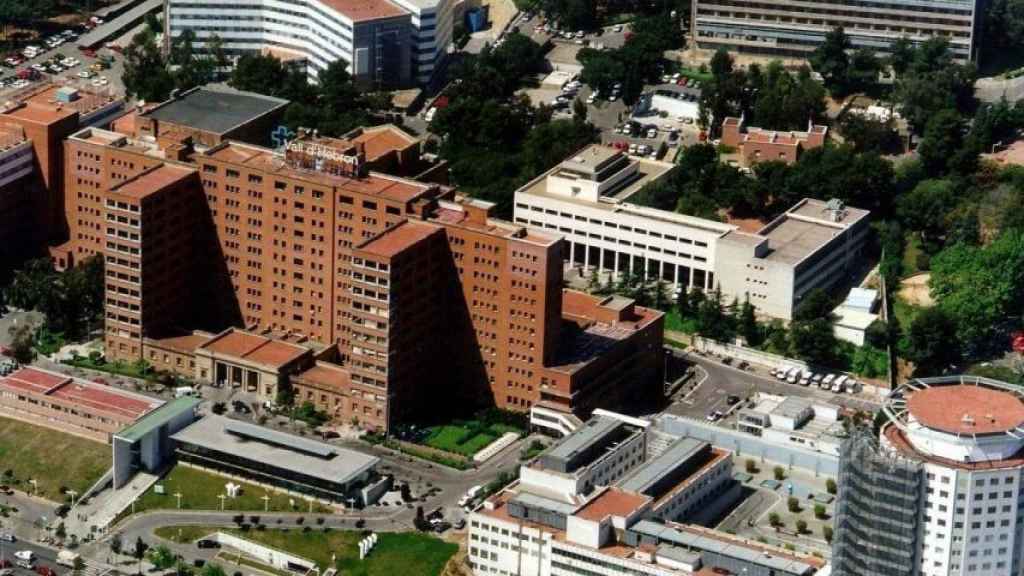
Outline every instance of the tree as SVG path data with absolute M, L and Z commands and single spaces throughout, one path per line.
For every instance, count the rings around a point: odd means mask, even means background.
M 775 466 L 773 469 L 773 475 L 776 481 L 783 481 L 786 477 L 785 469 L 780 466 Z
M 804 519 L 800 519 L 795 522 L 795 527 L 798 534 L 803 534 L 807 532 L 807 523 Z
M 798 498 L 794 497 L 795 496 L 791 496 L 787 498 L 787 509 L 792 513 L 798 513 L 801 509 L 800 504 Z
M 793 313 L 793 319 L 796 321 L 806 321 L 824 318 L 831 318 L 833 307 L 832 299 L 823 289 L 816 288 L 805 295 Z
M 752 459 L 745 459 L 745 467 L 746 473 L 751 474 L 755 474 L 757 471 L 757 467 L 756 462 Z
M 851 60 L 849 69 L 847 73 L 846 88 L 850 93 L 868 90 L 877 84 L 879 74 L 882 68 L 882 63 L 876 56 L 874 50 L 865 46 L 855 51 Z
M 850 39 L 845 33 L 844 29 L 840 26 L 833 29 L 827 33 L 823 41 L 812 53 L 809 59 L 812 66 L 823 78 L 826 87 L 836 96 L 846 96 L 848 87 L 848 75 L 850 64 L 847 52 L 852 46 Z
M 155 41 L 155 37 L 151 31 L 145 30 L 136 35 L 124 51 L 124 71 L 122 77 L 127 94 L 151 102 L 160 102 L 166 100 L 175 86 L 175 81 L 168 69 L 167 63 Z
M 783 525 L 781 518 L 779 514 L 775 512 L 771 512 L 768 518 L 770 526 L 774 528 L 777 528 Z
M 692 314 L 689 298 L 689 289 L 684 285 L 680 284 L 677 289 L 676 302 L 676 307 L 680 316 L 684 318 Z
M 910 66 L 913 60 L 915 50 L 913 42 L 904 35 L 892 43 L 889 50 L 890 54 L 887 63 L 892 69 L 896 76 L 902 76 Z
M 755 308 L 749 301 L 749 296 L 742 304 L 739 315 L 739 329 L 741 334 L 749 346 L 756 346 L 760 344 L 761 338 L 761 332 L 756 320 Z
M 34 338 L 34 333 L 31 325 L 23 324 L 10 326 L 8 330 L 11 340 L 10 348 L 13 358 L 21 364 L 29 364 L 35 359 L 35 352 L 33 348 Z
M 587 117 L 587 107 L 585 103 L 578 98 L 573 99 L 573 117 L 574 121 L 582 123 L 586 121 Z
M 833 537 L 834 532 L 831 526 L 826 525 L 822 527 L 822 535 L 827 543 L 831 544 Z
M 974 142 L 968 142 L 965 138 L 964 122 L 956 110 L 946 109 L 935 113 L 927 122 L 921 143 L 918 147 L 918 153 L 926 173 L 933 178 L 953 171 L 963 174 L 969 174 L 975 172 L 978 152 Z
M 831 320 L 822 318 L 808 321 L 794 321 L 791 325 L 789 336 L 789 354 L 813 365 L 829 365 L 833 362 L 836 341 Z
M 576 57 L 583 66 L 580 75 L 580 81 L 589 86 L 594 90 L 606 95 L 610 93 L 612 86 L 624 76 L 624 66 L 615 53 L 608 51 L 600 51 L 589 48 L 583 48 Z
M 1024 42 L 1024 0 L 994 0 L 989 6 L 985 16 L 986 34 L 987 44 L 993 48 L 1014 50 L 1019 49 Z
M 974 83 L 977 73 L 972 65 L 962 65 L 953 63 L 946 38 L 934 35 L 914 50 L 913 58 L 904 73 L 897 80 L 894 95 L 904 117 L 915 131 L 921 132 L 932 117 L 941 111 L 951 109 L 963 114 L 973 114 L 977 104 L 974 94 Z
M 120 534 L 115 534 L 110 541 L 110 547 L 111 551 L 115 556 L 119 556 L 122 551 L 123 542 Z
M 941 238 L 948 229 L 947 217 L 958 203 L 960 198 L 955 186 L 950 180 L 926 180 L 921 182 L 911 191 L 899 197 L 896 204 L 896 214 L 904 226 L 909 229 L 920 232 L 925 241 Z
M 814 515 L 816 519 L 825 519 L 827 515 L 825 505 L 821 504 L 814 504 Z
M 892 122 L 884 122 L 859 114 L 847 113 L 840 118 L 839 128 L 846 142 L 852 145 L 854 151 L 858 153 L 865 152 L 871 152 L 879 154 L 886 154 L 899 150 L 901 143 L 901 139 Z
M 176 561 L 176 555 L 165 545 L 160 545 L 149 551 L 149 560 L 157 569 L 165 570 L 173 567 Z
M 865 343 L 876 348 L 883 349 L 888 345 L 889 341 L 890 330 L 889 325 L 884 321 L 879 319 L 872 322 L 865 331 Z
M 959 346 L 954 344 L 957 340 L 957 329 L 952 319 L 940 308 L 932 307 L 921 311 L 911 322 L 907 335 L 907 357 L 917 365 L 917 373 L 923 375 L 939 375 L 945 369 L 959 360 Z

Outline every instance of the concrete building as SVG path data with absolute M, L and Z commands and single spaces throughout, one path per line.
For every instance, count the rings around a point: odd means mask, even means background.
M 175 399 L 153 410 L 135 422 L 112 435 L 113 488 L 118 489 L 127 484 L 137 472 L 142 471 L 154 474 L 161 472 L 173 459 L 174 447 L 170 437 L 195 421 L 197 408 L 201 401 L 197 398 L 188 396 Z
M 1024 550 L 1024 488 L 1024 459 L 1024 399 L 1018 387 L 972 375 L 914 379 L 891 391 L 883 407 L 886 419 L 877 438 L 864 431 L 844 444 L 840 466 L 835 542 L 833 546 L 834 575 L 847 576 L 866 574 L 920 575 L 1004 575 L 1021 573 Z
M 727 117 L 722 121 L 721 144 L 738 149 L 741 165 L 748 167 L 761 161 L 780 161 L 790 164 L 795 163 L 803 151 L 823 146 L 828 134 L 828 127 L 823 125 L 815 125 L 809 121 L 807 131 L 778 131 L 746 126 L 744 118 Z
M 112 435 L 163 404 L 161 400 L 34 367 L 24 367 L 0 379 L 0 415 L 105 443 L 109 442 Z
M 630 203 L 644 185 L 667 175 L 673 164 L 630 157 L 612 148 L 593 144 L 515 192 L 515 222 L 543 232 L 563 235 L 567 245 L 564 259 L 576 266 L 621 274 L 637 271 L 648 278 L 659 278 L 670 285 L 709 290 L 720 288 L 727 299 L 748 297 L 762 315 L 791 320 L 793 308 L 808 291 L 817 287 L 826 288 L 844 279 L 844 272 L 853 266 L 868 232 L 866 211 L 811 199 L 805 199 L 755 234 L 741 232 L 736 226 Z
M 734 230 L 722 236 L 717 246 L 715 266 L 722 291 L 727 297 L 749 298 L 761 314 L 789 320 L 802 298 L 815 288 L 827 289 L 843 281 L 856 265 L 869 231 L 867 211 L 845 206 L 842 202 L 805 199 L 754 234 Z
M 81 127 L 107 124 L 123 112 L 124 99 L 112 96 L 107 90 L 94 92 L 70 88 L 49 82 L 42 82 L 7 96 L 0 110 L 0 193 L 0 263 L 15 265 L 25 258 L 44 254 L 47 244 L 58 244 L 66 239 L 68 227 L 65 210 L 65 159 L 62 149 L 63 139 Z M 59 268 L 66 264 L 64 253 L 58 248 L 51 251 Z
M 491 204 L 462 197 L 449 188 L 370 171 L 366 158 L 402 167 L 406 140 L 371 129 L 336 139 L 303 134 L 279 151 L 228 140 L 207 148 L 196 143 L 198 129 L 181 123 L 166 132 L 167 118 L 137 137 L 92 128 L 75 133 L 67 142 L 68 156 L 77 160 L 69 176 L 75 190 L 72 251 L 76 259 L 102 253 L 108 260 L 108 356 L 129 360 L 146 359 L 157 365 L 204 382 L 245 386 L 271 402 L 284 383 L 334 417 L 378 429 L 442 401 L 422 380 L 422 373 L 445 374 L 449 393 L 463 405 L 493 406 L 522 411 L 541 404 L 564 413 L 588 416 L 593 409 L 660 398 L 662 314 L 621 298 L 596 298 L 562 289 L 562 242 L 557 236 L 491 218 Z M 161 265 L 176 234 L 184 253 L 211 255 Z M 237 121 L 238 133 L 248 133 L 244 118 L 260 123 L 264 113 L 254 109 Z M 147 305 L 148 293 L 170 293 L 162 310 Z M 177 198 L 172 205 L 161 204 L 161 197 Z M 175 227 L 187 223 L 187 235 Z
M 815 403 L 803 397 L 789 396 L 785 397 L 759 393 L 756 406 L 738 411 L 736 430 L 759 437 L 777 446 L 790 446 L 802 448 L 837 456 L 846 433 L 838 417 L 838 408 L 833 405 Z
M 590 576 L 596 574 L 628 574 L 640 576 L 683 576 L 721 574 L 751 574 L 761 576 L 810 576 L 825 563 L 685 522 L 722 510 L 735 500 L 740 486 L 732 479 L 732 454 L 693 439 L 656 432 L 646 422 L 603 411 L 532 462 L 521 467 L 519 481 L 485 500 L 469 517 L 469 562 L 474 575 L 517 574 L 524 576 Z
M 313 81 L 331 62 L 344 61 L 356 82 L 373 88 L 406 86 L 414 82 L 428 83 L 445 62 L 452 35 L 452 0 L 302 0 L 285 5 L 270 4 L 254 0 L 230 4 L 223 4 L 186 0 L 169 0 L 165 5 L 165 20 L 168 37 L 175 37 L 188 29 L 195 32 L 201 50 L 214 34 L 222 39 L 225 52 L 231 56 L 268 51 L 286 59 L 301 59 L 307 63 L 307 72 Z
M 370 504 L 373 500 L 364 489 L 379 479 L 375 470 L 379 458 L 314 440 L 215 415 L 208 415 L 170 436 L 175 446 L 175 454 L 180 461 L 245 479 L 273 485 L 283 489 L 334 502 Z
M 698 0 L 692 4 L 691 35 L 698 47 L 712 51 L 721 48 L 768 57 L 805 58 L 824 40 L 826 34 L 837 26 L 843 26 L 854 49 L 869 48 L 884 55 L 896 39 L 906 37 L 916 44 L 936 36 L 948 38 L 954 57 L 961 62 L 977 60 L 985 3 L 978 0 L 901 1 L 858 0 L 843 2 L 830 0 L 765 2 L 758 0 Z

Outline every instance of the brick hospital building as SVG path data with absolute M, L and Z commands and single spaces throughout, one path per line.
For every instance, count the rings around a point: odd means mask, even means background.
M 99 253 L 107 260 L 106 345 L 108 357 L 128 360 L 169 358 L 167 368 L 202 379 L 196 360 L 208 338 L 232 325 L 263 338 L 309 343 L 309 354 L 290 356 L 286 365 L 251 368 L 269 371 L 259 391 L 269 397 L 278 386 L 292 385 L 300 400 L 310 400 L 337 418 L 381 429 L 428 406 L 473 403 L 524 411 L 535 405 L 586 415 L 594 408 L 618 406 L 620 400 L 655 399 L 661 392 L 662 315 L 620 298 L 600 299 L 562 289 L 563 243 L 559 237 L 491 218 L 489 204 L 461 197 L 449 188 L 368 170 L 363 141 L 301 135 L 284 149 L 274 150 L 229 139 L 206 147 L 193 138 L 202 128 L 202 114 L 183 109 L 191 127 L 164 117 L 164 124 L 180 128 L 134 134 L 86 127 L 65 140 L 65 204 L 70 236 L 63 248 L 71 262 Z M 255 120 L 279 104 L 221 94 L 226 105 L 243 104 Z M 144 114 L 123 126 L 148 126 Z M 199 362 L 204 366 L 232 360 L 216 358 Z

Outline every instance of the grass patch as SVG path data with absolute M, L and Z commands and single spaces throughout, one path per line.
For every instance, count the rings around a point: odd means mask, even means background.
M 897 295 L 892 301 L 893 309 L 894 314 L 903 329 L 907 330 L 914 319 L 921 311 L 922 309 L 905 301 Z
M 155 529 L 154 532 L 160 538 L 179 544 L 189 544 L 210 535 L 219 529 L 207 526 L 162 526 Z
M 918 260 L 919 256 L 922 252 L 920 238 L 918 234 L 908 234 L 903 254 L 902 260 L 903 276 L 910 276 L 921 271 L 918 265 Z
M 37 494 L 51 500 L 60 502 L 64 500 L 59 488 L 67 487 L 81 494 L 95 483 L 111 466 L 111 449 L 104 444 L 15 420 L 0 417 L 0 465 L 3 475 L 0 481 L 27 492 L 33 492 L 33 487 L 27 480 L 36 479 L 38 488 Z
M 421 442 L 427 446 L 468 457 L 471 457 L 504 434 L 510 432 L 521 434 L 522 430 L 514 426 L 500 423 L 485 425 L 478 421 L 474 420 L 463 423 L 457 422 L 450 424 L 431 427 L 427 429 L 427 435 Z
M 354 531 L 290 530 L 241 531 L 233 529 L 227 531 L 247 539 L 310 559 L 322 567 L 330 566 L 332 554 L 337 556 L 336 566 L 341 574 L 348 576 L 437 576 L 459 547 L 455 544 L 445 542 L 432 536 L 416 533 L 379 533 L 377 545 L 365 560 L 359 561 L 358 543 L 363 537 L 363 533 Z
M 696 320 L 688 317 L 684 319 L 679 313 L 674 307 L 665 313 L 665 321 L 664 326 L 666 331 L 682 332 L 688 334 L 695 334 L 697 330 Z
M 217 556 L 216 560 L 222 562 L 228 566 L 247 566 L 266 573 L 273 574 L 277 576 L 295 576 L 295 574 L 264 564 L 260 562 L 244 556 L 234 555 L 222 552 Z
M 674 339 L 666 337 L 664 339 L 665 344 L 678 349 L 683 350 L 688 348 L 688 344 L 679 340 Z
M 263 512 L 265 504 L 262 498 L 265 494 L 270 497 L 268 504 L 269 511 L 283 512 L 292 510 L 289 501 L 295 500 L 298 512 L 307 512 L 309 508 L 308 503 L 302 498 L 272 491 L 256 485 L 231 479 L 220 475 L 178 464 L 156 484 L 164 486 L 164 494 L 157 494 L 152 487 L 136 501 L 135 512 L 156 509 L 177 509 L 177 500 L 174 494 L 181 491 L 181 510 L 221 510 L 221 501 L 218 496 L 225 493 L 225 485 L 228 481 L 242 485 L 241 493 L 237 498 L 225 500 L 224 510 L 229 511 L 242 511 Z M 314 502 L 313 512 L 327 513 L 331 510 Z

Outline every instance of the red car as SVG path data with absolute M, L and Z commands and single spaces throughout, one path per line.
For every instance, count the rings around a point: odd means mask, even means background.
M 35 572 L 40 576 L 57 576 L 55 571 L 49 567 L 40 565 L 35 568 Z
M 5 569 L 14 567 L 10 560 L 4 559 L 0 559 L 0 569 Z

